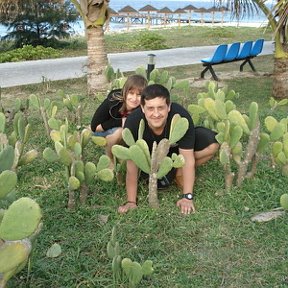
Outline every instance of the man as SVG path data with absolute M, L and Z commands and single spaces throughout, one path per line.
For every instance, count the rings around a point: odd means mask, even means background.
M 170 103 L 170 93 L 164 86 L 157 84 L 153 84 L 144 89 L 141 96 L 141 106 L 128 116 L 124 127 L 130 129 L 135 139 L 138 137 L 138 127 L 142 118 L 145 122 L 145 129 L 143 134 L 143 138 L 147 143 L 151 152 L 154 140 L 158 143 L 164 138 L 168 139 L 172 119 L 175 114 L 179 114 L 182 117 L 186 117 L 189 123 L 189 127 L 186 133 L 169 151 L 168 156 L 172 155 L 172 153 L 182 154 L 185 160 L 185 165 L 179 169 L 175 169 L 170 172 L 158 182 L 158 187 L 169 185 L 175 177 L 176 182 L 182 189 L 182 193 L 176 205 L 180 208 L 181 213 L 188 214 L 195 212 L 195 208 L 193 200 L 193 192 L 195 177 L 195 167 L 204 163 L 211 159 L 220 147 L 215 138 L 215 133 L 212 131 L 203 127 L 194 128 L 193 122 L 189 113 L 181 106 L 175 103 Z M 131 159 L 127 163 L 126 182 L 127 202 L 118 208 L 118 213 L 125 213 L 132 209 L 137 208 L 138 168 Z

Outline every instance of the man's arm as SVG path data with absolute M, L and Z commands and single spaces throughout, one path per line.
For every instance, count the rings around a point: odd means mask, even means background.
M 119 207 L 118 210 L 119 213 L 125 213 L 129 211 L 131 209 L 133 209 L 137 207 L 137 202 L 136 204 L 137 198 L 138 178 L 138 169 L 137 167 L 132 160 L 127 160 L 126 182 L 127 201 L 126 204 Z
M 195 179 L 195 163 L 194 150 L 192 149 L 179 149 L 179 153 L 182 154 L 185 160 L 185 164 L 184 165 L 181 169 L 183 180 L 183 189 L 182 194 L 192 193 L 193 195 L 193 191 Z M 193 201 L 194 200 L 189 200 L 184 198 L 177 201 L 177 206 L 181 208 L 181 213 L 186 214 L 190 214 L 191 212 L 195 212 L 195 207 Z

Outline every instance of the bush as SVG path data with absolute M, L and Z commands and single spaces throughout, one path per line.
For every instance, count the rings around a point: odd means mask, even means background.
M 162 36 L 154 32 L 144 31 L 146 32 L 140 32 L 138 36 L 136 37 L 134 45 L 133 44 L 134 48 L 137 48 L 149 50 L 154 50 L 165 49 L 169 48 L 165 43 L 166 39 Z
M 218 28 L 213 29 L 209 29 L 204 35 L 204 37 L 211 38 L 211 37 L 214 38 L 232 38 L 235 36 L 235 32 L 230 29 L 231 28 L 227 29 L 216 27 Z
M 17 62 L 27 60 L 47 59 L 52 58 L 56 58 L 61 56 L 60 52 L 50 47 L 46 48 L 42 46 L 38 46 L 34 47 L 31 45 L 26 45 L 22 47 L 24 48 L 19 48 L 6 52 L 2 53 L 0 56 L 0 63 L 9 62 Z

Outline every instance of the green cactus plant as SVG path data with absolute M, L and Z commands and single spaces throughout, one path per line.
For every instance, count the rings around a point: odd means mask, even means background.
M 149 175 L 149 204 L 151 208 L 159 208 L 159 202 L 157 192 L 157 179 L 159 179 L 166 175 L 172 168 L 181 168 L 184 164 L 184 158 L 180 156 L 174 155 L 170 157 L 166 157 L 169 151 L 169 147 L 183 137 L 188 128 L 188 120 L 182 117 L 178 114 L 174 115 L 171 123 L 171 127 L 169 135 L 169 139 L 163 138 L 158 144 L 154 141 L 151 153 L 150 152 L 147 143 L 142 138 L 144 127 L 144 121 L 140 123 L 138 134 L 138 139 L 136 142 L 131 132 L 128 128 L 125 128 L 122 133 L 123 139 L 129 148 L 118 145 L 114 145 L 112 148 L 112 152 L 114 156 L 122 160 L 132 160 L 139 169 Z
M 0 287 L 4 287 L 9 279 L 23 269 L 29 258 L 32 248 L 32 240 L 39 232 L 41 228 L 41 210 L 38 204 L 32 199 L 25 197 L 19 199 L 15 201 L 5 210 L 5 206 L 11 201 L 5 201 L 12 197 L 9 196 L 14 193 L 17 182 L 17 176 L 16 172 L 9 170 L 3 170 L 3 167 L 11 168 L 13 164 L 14 154 L 14 150 L 12 146 L 6 146 L 0 153 L 0 166 L 2 169 L 0 173 L 0 212 L 1 210 L 0 222 Z
M 51 129 L 55 129 L 56 121 L 57 120 L 54 121 L 58 108 L 58 104 L 54 101 L 52 101 L 48 98 L 42 99 L 38 96 L 32 93 L 29 97 L 29 107 L 33 108 L 38 110 L 43 121 L 47 137 L 51 137 L 50 136 Z M 49 123 L 53 128 L 50 128 Z M 48 120 L 51 118 L 53 120 Z
M 1 238 L 0 247 L 0 287 L 4 287 L 9 279 L 23 269 L 28 261 L 32 248 L 32 242 L 33 240 L 39 232 L 42 226 L 41 218 L 42 218 L 41 210 L 38 204 L 34 200 L 24 197 L 13 202 L 4 213 L 3 217 L 0 222 L 0 240 Z
M 0 128 L 2 132 L 0 132 L 0 161 L 2 164 L 0 168 L 0 172 L 6 170 L 16 170 L 20 166 L 25 165 L 30 163 L 39 156 L 37 150 L 33 149 L 25 153 L 25 147 L 29 140 L 31 131 L 31 127 L 29 123 L 27 124 L 22 114 L 20 113 L 16 114 L 13 120 L 13 127 L 14 129 L 10 135 L 5 134 L 5 126 L 6 126 L 4 114 L 0 112 Z
M 67 108 L 68 112 L 68 116 L 69 122 L 81 127 L 82 125 L 83 112 L 86 107 L 86 103 L 85 105 L 83 101 L 85 99 L 79 95 L 71 94 L 73 95 L 64 94 L 66 93 L 62 90 L 58 90 L 57 93 L 58 96 L 62 97 L 63 105 Z
M 110 240 L 107 244 L 107 254 L 110 259 L 112 259 L 112 269 L 114 285 L 117 285 L 120 280 L 122 279 L 122 275 L 127 277 L 129 282 L 129 287 L 136 287 L 141 281 L 144 277 L 151 276 L 154 271 L 153 266 L 153 262 L 150 260 L 146 260 L 142 265 L 135 261 L 133 261 L 129 258 L 122 258 L 120 251 L 120 247 L 119 243 L 116 239 L 116 228 L 115 225 L 112 229 Z
M 288 176 L 288 118 L 284 118 L 278 121 L 272 116 L 267 116 L 264 121 L 268 134 L 265 138 L 269 138 L 271 145 L 271 156 L 274 164 L 280 168 L 283 176 Z
M 76 204 L 75 195 L 75 190 L 80 190 L 79 200 L 81 204 L 85 204 L 88 194 L 89 186 L 95 178 L 105 181 L 112 181 L 114 177 L 113 171 L 109 169 L 110 161 L 109 157 L 105 155 L 102 155 L 99 160 L 97 165 L 91 162 L 85 162 L 84 157 L 84 149 L 92 138 L 90 130 L 85 128 L 81 131 L 75 131 L 72 133 L 69 132 L 69 123 L 67 119 L 60 126 L 58 130 L 52 130 L 50 133 L 51 138 L 54 142 L 54 150 L 50 147 L 46 147 L 43 152 L 43 158 L 49 162 L 61 162 L 65 167 L 65 179 L 67 179 L 68 199 L 68 209 L 74 209 Z
M 253 177 L 256 171 L 256 167 L 259 160 L 260 153 L 264 151 L 268 145 L 270 136 L 267 139 L 267 134 L 260 132 L 260 124 L 258 112 L 258 104 L 255 102 L 250 103 L 248 115 L 244 114 L 237 110 L 236 106 L 232 101 L 237 95 L 234 90 L 229 91 L 218 89 L 216 82 L 209 82 L 208 87 L 208 92 L 202 92 L 197 95 L 198 100 L 198 104 L 189 105 L 188 110 L 192 115 L 193 120 L 198 124 L 202 122 L 205 126 L 217 132 L 216 138 L 220 145 L 219 155 L 221 164 L 223 165 L 225 177 L 225 186 L 226 190 L 230 190 L 235 180 L 237 186 L 240 187 L 245 179 Z M 275 139 L 281 137 L 282 130 L 277 127 L 274 129 Z M 269 121 L 271 129 L 274 128 L 275 121 Z M 232 164 L 233 160 L 236 164 L 238 171 L 232 169 L 235 165 Z M 196 114 L 196 122 L 194 116 Z M 247 170 L 251 167 L 250 171 Z

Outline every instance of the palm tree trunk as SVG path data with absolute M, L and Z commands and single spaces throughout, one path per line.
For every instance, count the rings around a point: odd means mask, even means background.
M 87 69 L 88 67 L 87 77 L 88 95 L 95 95 L 96 92 L 103 91 L 107 89 L 107 85 L 108 83 L 104 72 L 106 67 L 108 63 L 107 53 L 105 52 L 104 35 L 103 27 L 90 27 L 86 30 L 87 40 L 87 52 L 88 58 Z
M 273 89 L 272 87 L 273 93 L 273 97 L 277 99 L 281 99 L 288 98 L 288 80 L 287 82 L 288 76 L 288 58 L 276 58 L 275 56 L 274 60 L 274 64 L 273 83 Z

